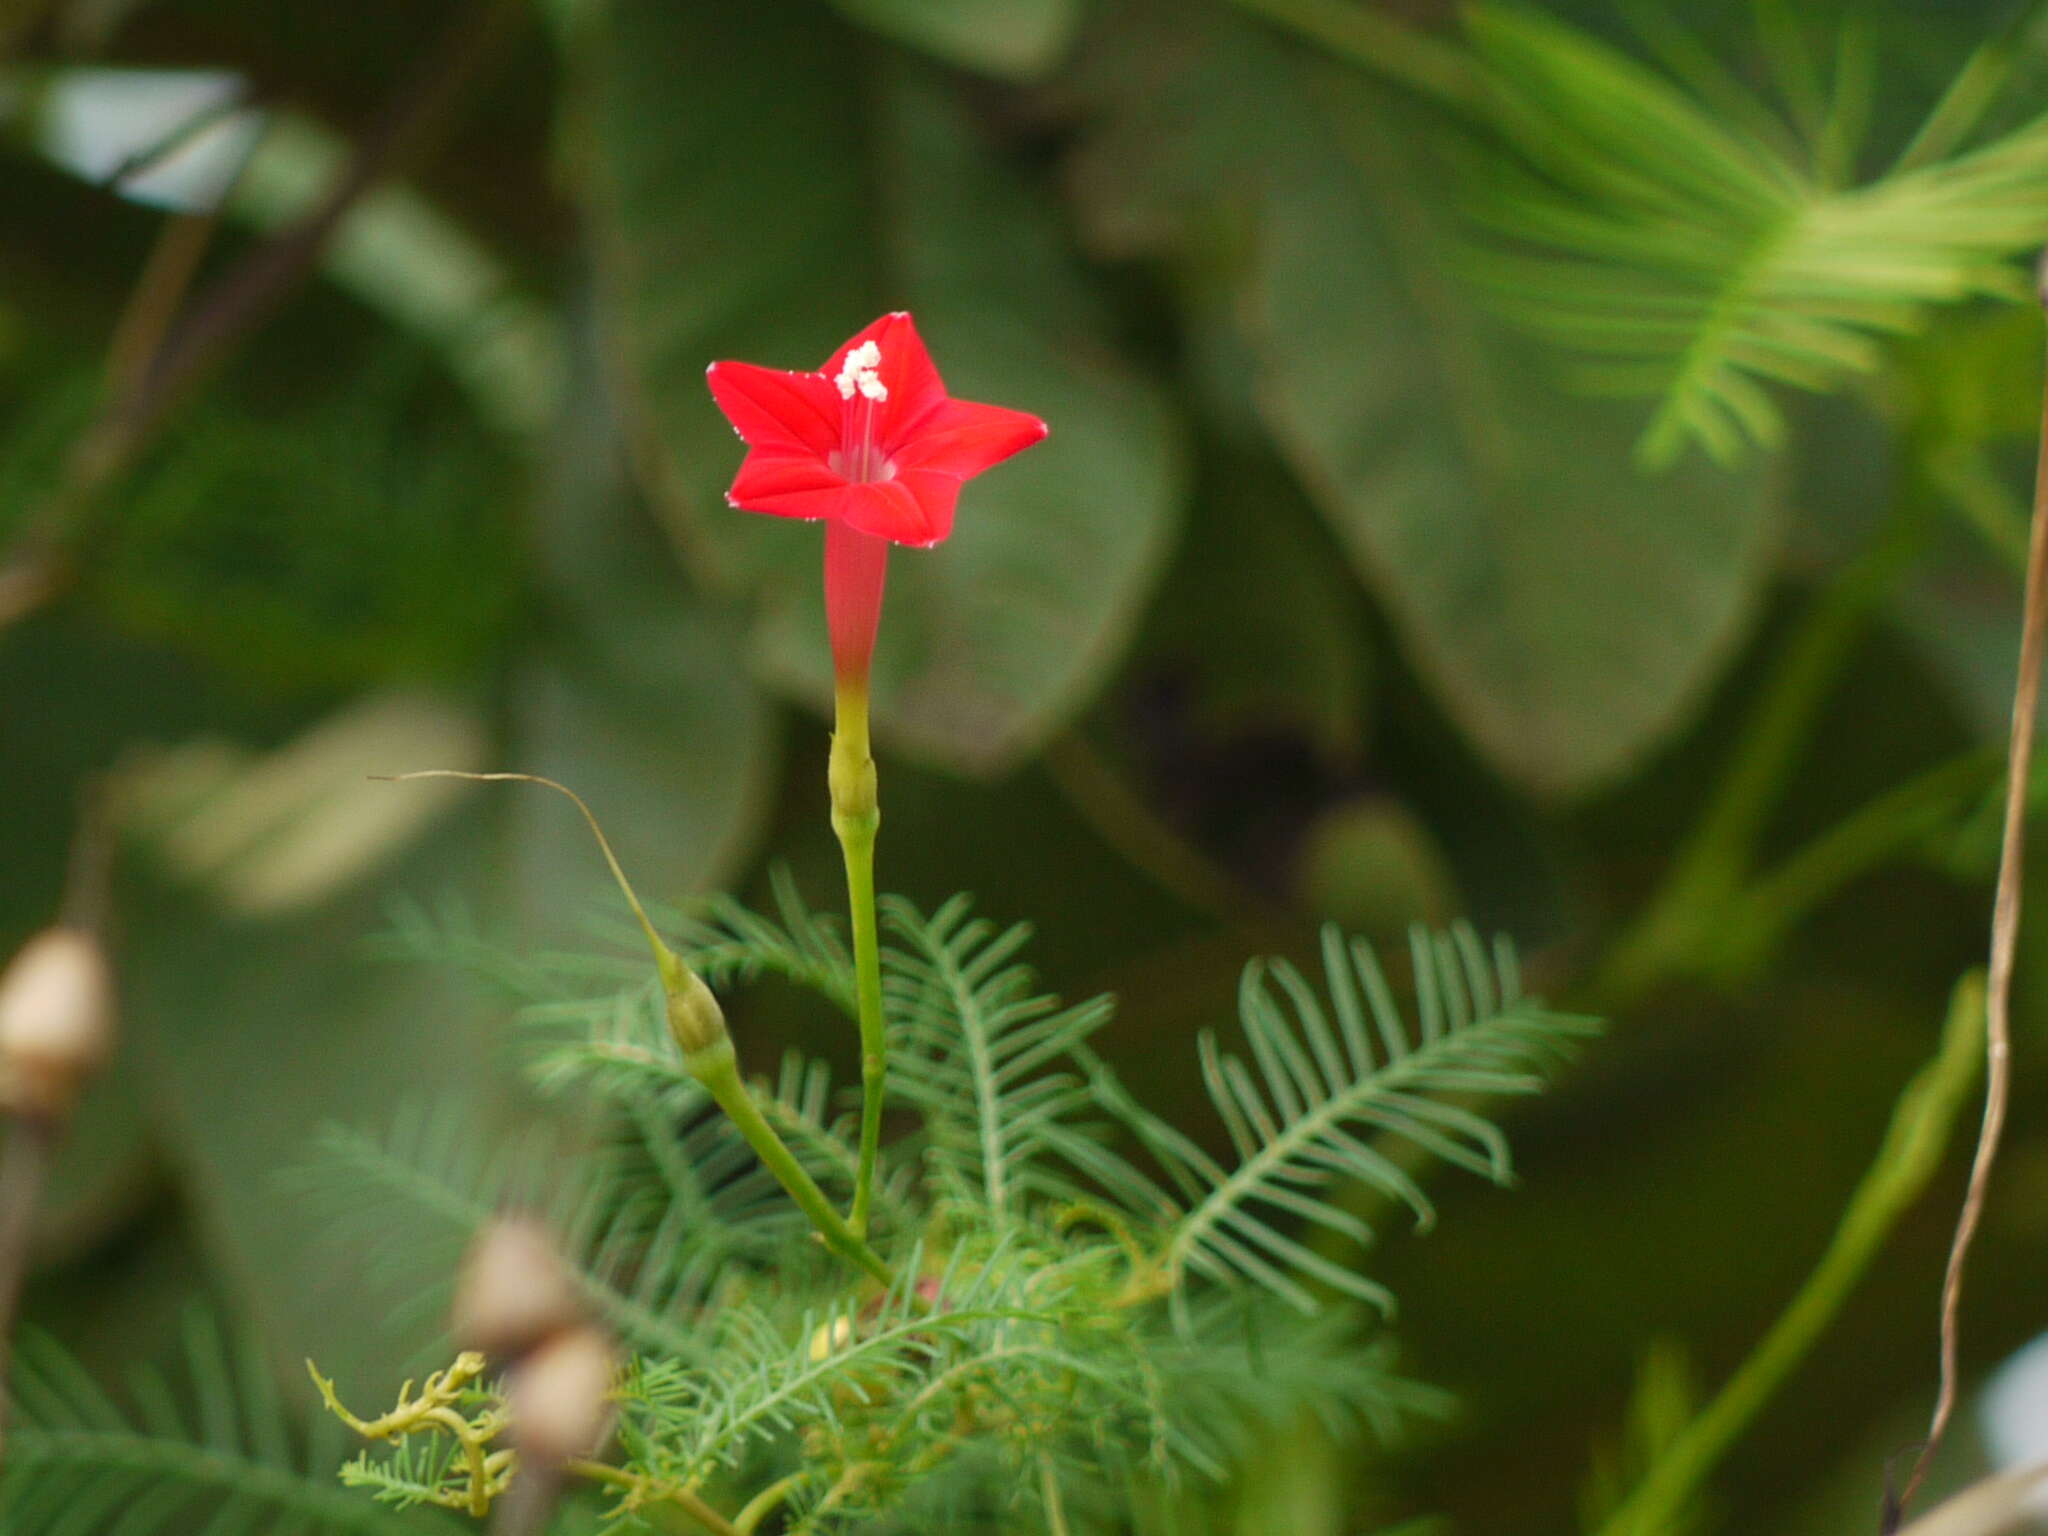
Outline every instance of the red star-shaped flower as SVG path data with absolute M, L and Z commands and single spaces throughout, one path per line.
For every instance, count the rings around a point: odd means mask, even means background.
M 928 547 L 949 536 L 961 483 L 1046 436 L 1046 423 L 1027 413 L 950 398 L 908 312 L 885 315 L 842 344 L 818 372 L 788 372 L 730 360 L 712 364 L 707 374 L 712 396 L 750 449 L 726 497 L 733 506 L 774 515 L 826 521 L 825 600 L 835 667 L 842 686 L 864 691 L 879 620 L 889 542 Z
M 1046 423 L 1029 413 L 950 398 L 909 314 L 898 311 L 878 319 L 838 348 L 818 372 L 779 371 L 743 362 L 720 361 L 707 370 L 712 395 L 750 450 L 727 495 L 734 507 L 780 516 L 824 520 L 892 542 L 921 547 L 940 543 L 951 531 L 960 484 L 1046 436 Z

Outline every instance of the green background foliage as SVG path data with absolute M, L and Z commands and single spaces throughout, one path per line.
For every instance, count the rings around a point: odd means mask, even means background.
M 1352 1532 L 1441 1512 L 1467 1532 L 1595 1529 L 1693 1406 L 1727 1378 L 1816 1263 L 1983 938 L 2042 352 L 2026 263 L 2048 235 L 2048 39 L 2032 4 L 1371 4 L 1364 0 L 510 0 L 460 45 L 475 79 L 336 228 L 309 269 L 88 496 L 76 447 L 117 406 L 183 243 L 198 251 L 181 314 L 233 292 L 392 112 L 416 106 L 468 11 L 396 0 L 37 0 L 0 19 L 0 579 L 55 549 L 49 594 L 0 620 L 0 948 L 56 914 L 88 784 L 112 806 L 125 1050 L 74 1128 L 46 1216 L 27 1313 L 98 1374 L 178 1352 L 192 1300 L 205 1297 L 305 1419 L 294 1361 L 315 1354 L 353 1400 L 377 1401 L 434 1338 L 419 1268 L 371 1266 L 295 1179 L 324 1123 L 375 1131 L 394 1114 L 516 1136 L 531 1114 L 503 1019 L 449 979 L 377 948 L 399 901 L 458 911 L 496 942 L 558 943 L 610 908 L 582 829 L 548 797 L 367 780 L 416 767 L 521 769 L 565 779 L 589 799 L 650 898 L 765 892 L 778 864 L 820 905 L 838 876 L 824 815 L 826 667 L 815 529 L 729 512 L 721 498 L 740 451 L 700 382 L 715 357 L 809 368 L 878 311 L 911 308 L 957 393 L 1041 413 L 1049 441 L 969 487 L 950 543 L 896 557 L 877 668 L 883 888 L 1036 924 L 1040 974 L 1066 996 L 1119 995 L 1098 1049 L 1209 1150 L 1226 1145 L 1195 1062 L 1196 1032 L 1229 1018 L 1247 955 L 1313 956 L 1323 920 L 1379 936 L 1458 912 L 1521 943 L 1533 991 L 1615 1021 L 1550 1097 L 1511 1115 L 1522 1189 L 1432 1184 L 1440 1231 L 1384 1223 L 1372 1274 L 1403 1298 L 1401 1370 L 1458 1394 L 1456 1417 L 1364 1454 L 1274 1435 L 1242 1529 Z M 1846 1309 L 1696 1503 L 1696 1527 L 1796 1535 L 1859 1528 L 1932 1393 L 1932 1302 L 1959 1172 L 1953 1156 L 1904 1214 Z M 62 127 L 87 103 L 119 159 L 155 141 L 90 92 L 104 71 L 224 71 L 262 126 L 217 210 L 170 214 L 66 160 Z M 2020 966 L 2019 1104 L 1965 1334 L 1973 1374 L 2041 1330 L 2043 947 L 2029 935 Z M 852 1036 L 771 985 L 732 1007 L 750 1071 L 796 1041 L 850 1075 Z M 395 1250 L 446 1259 L 446 1233 L 398 1226 Z M 1979 1456 L 1966 1423 L 1949 1478 Z

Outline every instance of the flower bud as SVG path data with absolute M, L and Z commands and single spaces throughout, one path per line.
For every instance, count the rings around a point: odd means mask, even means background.
M 25 1116 L 60 1120 L 68 1116 L 86 1079 L 106 1063 L 114 1044 L 115 1001 L 112 969 L 98 940 L 82 929 L 52 926 L 30 939 L 0 976 L 0 1092 L 8 1109 Z
M 556 1464 L 596 1454 L 609 1431 L 615 1362 L 611 1344 L 599 1329 L 585 1324 L 559 1332 L 522 1359 L 507 1378 L 504 1391 L 513 1441 L 522 1454 L 539 1462 Z
M 453 1326 L 458 1344 L 500 1359 L 516 1358 L 583 1320 L 583 1310 L 569 1273 L 544 1227 L 529 1218 L 507 1217 L 494 1221 L 476 1236 L 462 1262 L 453 1303 Z
M 854 1338 L 854 1325 L 850 1317 L 842 1315 L 827 1323 L 821 1324 L 813 1331 L 808 1344 L 808 1358 L 815 1363 L 822 1362 L 848 1345 Z
M 678 964 L 673 974 L 664 974 L 667 1021 L 672 1035 L 686 1059 L 727 1042 L 728 1034 L 722 1010 L 715 996 L 694 971 Z

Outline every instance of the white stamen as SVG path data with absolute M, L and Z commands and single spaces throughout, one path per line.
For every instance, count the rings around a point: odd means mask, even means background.
M 880 380 L 878 372 L 881 356 L 878 345 L 872 339 L 849 351 L 834 382 L 842 398 L 850 400 L 857 391 L 869 400 L 878 402 L 888 399 L 888 389 Z

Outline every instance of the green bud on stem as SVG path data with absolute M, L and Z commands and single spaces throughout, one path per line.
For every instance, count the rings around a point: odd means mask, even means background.
M 686 1060 L 727 1041 L 729 1037 L 722 1009 L 715 996 L 699 976 L 664 946 L 657 958 L 664 990 L 667 1023 L 671 1034 Z

